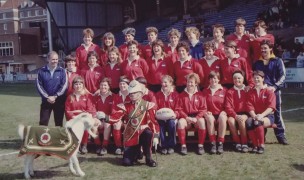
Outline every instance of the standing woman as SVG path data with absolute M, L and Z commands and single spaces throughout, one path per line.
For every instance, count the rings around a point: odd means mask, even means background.
M 184 91 L 180 94 L 177 106 L 176 107 L 176 114 L 178 118 L 178 126 L 177 130 L 179 139 L 181 146 L 181 155 L 187 155 L 186 138 L 186 129 L 193 127 L 198 128 L 198 147 L 197 152 L 200 156 L 205 152 L 204 148 L 204 144 L 206 136 L 205 120 L 203 116 L 207 111 L 207 107 L 206 100 L 201 92 L 198 91 L 198 86 L 200 82 L 199 76 L 194 73 L 190 73 L 187 77 L 187 85 Z
M 225 59 L 221 61 L 221 75 L 222 77 L 221 82 L 223 86 L 229 89 L 233 87 L 233 81 L 232 76 L 233 72 L 237 70 L 241 70 L 245 72 L 246 81 L 245 84 L 249 87 L 246 87 L 246 90 L 251 89 L 249 88 L 253 86 L 251 70 L 248 66 L 245 58 L 241 57 L 237 53 L 237 46 L 235 42 L 233 41 L 227 41 L 225 44 L 225 51 L 226 57 Z
M 122 60 L 127 60 L 128 54 L 128 47 L 127 45 L 129 41 L 134 40 L 135 35 L 136 31 L 134 28 L 129 27 L 125 28 L 122 32 L 124 34 L 125 42 L 121 45 L 119 46 L 119 50 L 121 54 Z
M 209 87 L 203 90 L 203 95 L 206 99 L 207 107 L 207 111 L 204 115 L 205 118 L 207 123 L 207 127 L 209 135 L 209 139 L 212 145 L 211 149 L 211 153 L 214 154 L 217 152 L 220 154 L 224 153 L 223 152 L 223 147 L 226 130 L 227 124 L 227 115 L 225 111 L 224 110 L 224 106 L 226 91 L 227 91 L 220 83 L 219 85 L 220 78 L 220 74 L 217 72 L 211 71 L 208 77 L 209 79 Z M 218 137 L 216 141 L 215 128 L 215 124 L 219 124 L 218 125 L 217 133 Z M 216 147 L 216 142 L 218 143 Z
M 210 41 L 209 41 L 204 44 L 204 48 L 205 56 L 199 62 L 202 67 L 204 73 L 206 74 L 210 74 L 211 71 L 220 72 L 220 61 L 218 57 L 214 55 L 215 50 L 215 46 L 214 42 Z M 208 77 L 206 77 L 202 80 L 201 84 L 203 88 L 207 88 L 209 85 L 209 81 Z
M 247 109 L 249 113 L 250 117 L 246 120 L 246 126 L 249 138 L 252 140 L 253 146 L 252 152 L 254 153 L 263 154 L 265 149 L 264 138 L 265 138 L 264 129 L 266 127 L 268 127 L 274 124 L 274 112 L 276 105 L 276 98 L 274 92 L 270 89 L 264 84 L 264 80 L 265 74 L 261 71 L 258 70 L 253 73 L 254 77 L 254 81 L 255 87 L 248 92 Z
M 73 83 L 72 83 L 74 78 L 79 75 L 77 73 L 76 61 L 76 57 L 72 56 L 73 55 L 69 55 L 65 57 L 66 71 L 67 73 L 68 83 L 67 96 L 71 94 L 72 92 L 73 94 Z
M 96 112 L 95 107 L 93 102 L 93 98 L 89 91 L 85 88 L 84 81 L 84 80 L 81 76 L 77 76 L 73 79 L 72 83 L 73 91 L 68 97 L 65 103 L 65 113 L 67 121 L 68 121 L 83 112 L 87 112 L 91 113 L 94 118 L 96 116 Z M 81 141 L 81 146 L 80 144 L 79 150 L 82 154 L 86 154 L 88 152 L 87 147 L 87 146 L 89 135 L 87 131 L 84 131 L 83 137 Z
M 148 41 L 148 44 L 147 45 L 143 45 L 142 48 L 142 57 L 146 60 L 152 56 L 152 43 L 158 39 L 158 29 L 155 27 L 147 27 L 146 29 L 146 33 Z
M 83 42 L 76 50 L 76 65 L 79 70 L 81 70 L 87 67 L 87 56 L 90 51 L 94 51 L 98 53 L 96 54 L 100 54 L 100 47 L 92 42 L 94 36 L 94 32 L 91 28 L 87 28 L 83 30 Z
M 245 91 L 244 78 L 244 72 L 238 70 L 233 73 L 233 78 L 234 84 L 233 88 L 229 89 L 226 94 L 225 110 L 228 116 L 228 122 L 230 131 L 232 135 L 233 142 L 236 144 L 236 150 L 240 152 L 244 152 L 244 153 L 248 152 L 247 137 L 247 135 L 245 123 L 248 118 L 248 114 L 246 111 L 247 91 Z M 239 138 L 238 132 L 238 128 L 240 132 L 240 136 Z
M 175 90 L 173 83 L 173 79 L 172 77 L 168 75 L 164 75 L 162 78 L 162 84 L 161 91 L 159 91 L 156 95 L 158 109 L 165 108 L 169 108 L 175 111 L 176 105 L 177 104 L 179 95 Z M 176 134 L 176 118 L 173 118 L 165 121 L 161 120 L 157 120 L 160 128 L 160 132 L 161 152 L 163 154 L 170 154 L 174 153 L 174 147 L 176 142 L 175 138 Z M 166 136 L 166 131 L 168 134 L 168 136 Z
M 275 121 L 276 126 L 277 124 L 277 128 L 273 128 L 277 139 L 280 144 L 286 145 L 288 144 L 287 140 L 285 136 L 285 125 L 282 117 L 281 108 L 281 90 L 280 90 L 283 86 L 285 80 L 286 74 L 286 72 L 284 64 L 281 58 L 276 57 L 273 53 L 273 47 L 274 45 L 268 40 L 263 40 L 260 45 L 261 49 L 262 58 L 255 63 L 253 69 L 263 71 L 265 75 L 265 84 L 267 84 L 270 89 L 275 93 L 276 99 L 276 109 L 274 113 Z
M 113 95 L 111 91 L 110 92 L 111 82 L 109 78 L 103 78 L 100 83 L 100 94 L 99 96 L 95 96 L 95 103 L 96 111 L 99 111 L 104 112 L 105 115 L 108 115 L 112 113 L 113 99 Z M 103 122 L 99 128 L 99 133 L 101 133 L 103 128 L 103 140 L 102 144 L 100 138 L 97 137 L 94 141 L 97 146 L 96 153 L 99 155 L 103 155 L 107 154 L 107 147 L 109 143 L 109 140 L 111 132 L 111 124 L 109 124 L 107 119 L 102 119 Z
M 172 28 L 168 33 L 168 38 L 170 42 L 165 48 L 165 52 L 166 54 L 171 60 L 173 64 L 178 60 L 178 53 L 176 48 L 178 44 L 181 37 L 181 34 L 178 29 Z
M 177 46 L 179 57 L 178 61 L 175 62 L 173 67 L 175 83 L 176 85 L 176 89 L 179 93 L 183 92 L 186 86 L 187 82 L 186 76 L 191 73 L 196 73 L 199 77 L 199 79 L 204 79 L 204 74 L 201 66 L 197 60 L 193 58 L 190 54 L 190 48 L 187 42 L 181 41 Z
M 152 43 L 152 57 L 151 57 L 147 59 L 147 63 L 149 67 L 149 72 L 147 77 L 148 87 L 149 89 L 155 93 L 161 90 L 161 79 L 164 75 L 168 75 L 172 76 L 173 74 L 172 65 L 173 67 L 172 61 L 167 57 L 165 55 L 163 42 L 161 40 L 157 40 Z
M 235 20 L 235 32 L 226 37 L 226 41 L 232 41 L 236 42 L 238 50 L 238 54 L 242 57 L 244 57 L 247 61 L 248 66 L 252 67 L 252 63 L 250 55 L 250 42 L 249 35 L 248 37 L 249 32 L 245 30 L 246 23 L 245 19 L 244 19 L 240 17 Z
M 121 75 L 121 70 L 120 66 L 121 60 L 121 56 L 118 48 L 114 46 L 115 47 L 110 48 L 108 52 L 108 62 L 104 68 L 105 77 L 107 77 L 111 79 L 111 91 L 116 94 L 119 92 L 119 79 Z
M 90 93 L 95 94 L 95 92 L 99 89 L 99 85 L 102 78 L 104 77 L 104 73 L 102 67 L 97 63 L 98 61 L 99 55 L 94 51 L 92 51 L 88 53 L 88 59 L 87 57 L 88 66 L 80 71 L 80 75 L 84 78 L 85 82 L 85 86 Z
M 252 57 L 251 58 L 252 62 L 252 66 L 257 60 L 259 60 L 261 56 L 261 52 L 260 43 L 264 40 L 268 40 L 272 43 L 270 44 L 274 44 L 275 40 L 274 36 L 272 34 L 268 34 L 267 31 L 267 27 L 266 23 L 262 20 L 259 20 L 254 23 L 254 27 L 255 33 L 249 35 L 250 41 L 250 45 L 252 53 Z
M 121 69 L 122 75 L 125 75 L 129 80 L 133 80 L 137 78 L 138 77 L 147 77 L 147 76 L 149 69 L 148 64 L 147 66 L 146 60 L 142 59 L 139 55 L 139 51 L 138 42 L 134 40 L 133 40 L 128 43 L 128 47 L 129 53 L 127 60 L 122 62 L 121 65 Z
M 104 34 L 101 40 L 102 40 L 102 46 L 100 54 L 100 65 L 104 67 L 107 63 L 108 59 L 108 54 L 110 49 L 115 46 L 115 38 L 113 34 L 114 33 L 108 32 Z
M 221 24 L 216 24 L 214 25 L 213 26 L 213 38 L 215 38 L 211 41 L 213 42 L 215 46 L 215 50 L 214 55 L 218 57 L 221 60 L 223 60 L 225 57 L 224 49 L 224 45 L 225 41 L 223 37 L 225 32 L 225 29 L 223 25 Z

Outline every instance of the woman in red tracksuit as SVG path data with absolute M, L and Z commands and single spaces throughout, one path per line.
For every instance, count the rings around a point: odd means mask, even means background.
M 274 92 L 264 84 L 264 78 L 265 74 L 261 71 L 254 71 L 254 80 L 255 86 L 248 92 L 247 109 L 249 113 L 250 117 L 247 119 L 246 124 L 247 132 L 249 137 L 252 141 L 253 145 L 252 153 L 263 154 L 265 149 L 264 134 L 264 128 L 271 126 L 274 122 L 274 112 L 276 108 L 276 97 Z
M 172 66 L 173 66 L 172 62 L 169 58 L 165 56 L 164 48 L 164 44 L 161 40 L 157 40 L 152 43 L 152 57 L 146 59 L 146 61 L 149 67 L 149 72 L 147 76 L 148 88 L 150 90 L 154 92 L 155 93 L 161 90 L 161 80 L 162 76 L 167 75 L 168 75 L 172 76 L 173 74 Z
M 161 91 L 160 91 L 155 95 L 157 101 L 158 109 L 165 108 L 169 108 L 175 111 L 176 105 L 178 101 L 179 94 L 175 91 L 173 83 L 173 79 L 172 77 L 168 75 L 164 75 L 162 78 L 162 84 Z M 176 118 L 171 118 L 173 119 L 163 120 L 158 120 L 158 123 L 160 127 L 160 132 L 161 152 L 163 154 L 170 154 L 174 153 L 174 148 L 176 141 L 175 142 L 176 130 Z M 166 132 L 168 132 L 168 136 L 166 136 Z
M 211 71 L 220 72 L 220 61 L 218 57 L 214 55 L 215 50 L 215 46 L 213 42 L 211 41 L 204 43 L 204 49 L 205 55 L 199 62 L 202 67 L 204 73 L 206 74 L 210 74 Z M 205 77 L 205 78 L 201 80 L 201 85 L 203 88 L 207 88 L 209 85 L 209 81 L 208 77 Z
M 87 62 L 87 56 L 90 51 L 94 51 L 98 53 L 96 54 L 100 54 L 100 47 L 92 42 L 94 36 L 94 32 L 91 28 L 87 28 L 83 30 L 83 42 L 76 50 L 76 66 L 78 70 L 81 70 L 87 67 L 88 63 Z M 97 62 L 98 64 L 101 62 Z
M 219 84 L 220 78 L 220 74 L 217 72 L 211 71 L 208 77 L 209 79 L 210 86 L 207 88 L 203 90 L 203 95 L 206 99 L 207 107 L 207 111 L 204 115 L 205 118 L 207 123 L 207 127 L 209 135 L 209 139 L 212 145 L 211 149 L 211 153 L 213 154 L 217 153 L 222 154 L 223 152 L 223 147 L 225 135 L 227 124 L 227 115 L 225 111 L 224 110 L 224 105 L 226 92 L 227 90 Z M 215 125 L 216 124 L 218 124 L 217 135 L 218 135 L 217 142 L 218 143 L 216 146 Z
M 129 51 L 127 60 L 123 61 L 121 64 L 121 74 L 127 76 L 127 77 L 129 80 L 133 80 L 137 78 L 138 77 L 146 77 L 148 73 L 149 69 L 145 59 L 141 58 L 139 55 L 139 51 L 138 42 L 134 40 L 132 40 L 128 42 L 128 49 Z
M 120 64 L 122 62 L 119 50 L 118 48 L 114 46 L 115 47 L 110 48 L 108 52 L 108 63 L 105 65 L 104 70 L 105 77 L 109 77 L 107 78 L 111 79 L 111 92 L 115 93 L 116 95 L 119 91 L 119 79 L 121 75 L 121 71 Z
M 168 33 L 168 38 L 170 42 L 165 48 L 165 52 L 167 56 L 171 60 L 173 64 L 178 60 L 178 53 L 176 48 L 180 40 L 181 34 L 178 29 L 172 28 Z
M 216 56 L 221 60 L 223 60 L 225 57 L 224 49 L 224 45 L 225 41 L 223 37 L 225 32 L 225 29 L 223 25 L 221 24 L 216 24 L 212 26 L 213 30 L 213 35 L 214 39 L 211 41 L 215 44 L 215 48 L 214 55 Z
M 113 95 L 111 91 L 110 92 L 111 83 L 109 78 L 105 78 L 101 80 L 100 85 L 100 95 L 94 97 L 95 101 L 96 112 L 97 111 L 103 112 L 107 115 L 108 115 L 112 113 L 113 99 Z M 101 133 L 103 128 L 103 140 L 102 144 L 100 138 L 95 138 L 95 143 L 98 147 L 97 146 L 96 153 L 99 155 L 103 155 L 107 154 L 107 147 L 108 145 L 111 132 L 111 124 L 107 123 L 108 122 L 103 122 L 99 128 L 99 133 Z M 122 147 L 117 147 L 120 148 Z
M 108 32 L 104 34 L 101 40 L 102 40 L 102 47 L 100 53 L 100 64 L 103 68 L 107 63 L 108 59 L 108 54 L 110 49 L 115 46 L 115 38 L 113 34 L 114 33 Z
M 181 93 L 182 92 L 183 92 L 185 88 L 187 83 L 186 76 L 191 73 L 197 73 L 200 79 L 204 79 L 204 75 L 203 70 L 197 59 L 194 59 L 190 54 L 190 48 L 188 43 L 183 41 L 177 45 L 177 49 L 179 57 L 178 61 L 175 62 L 173 68 L 174 76 L 176 87 L 177 92 Z
M 84 85 L 84 80 L 81 76 L 77 76 L 72 80 L 73 93 L 72 93 L 68 96 L 66 101 L 65 104 L 65 113 L 67 121 L 68 121 L 82 112 L 87 112 L 91 113 L 94 118 L 96 116 L 96 112 L 94 104 L 92 95 L 88 92 Z M 87 146 L 89 135 L 87 131 L 85 131 L 82 139 L 79 151 L 83 154 L 84 154 L 88 153 Z
M 228 116 L 228 121 L 230 132 L 231 132 L 233 141 L 236 145 L 235 147 L 238 152 L 244 152 L 244 153 L 248 152 L 247 137 L 247 135 L 245 123 L 248 118 L 248 114 L 246 111 L 247 91 L 245 91 L 245 85 L 243 84 L 244 80 L 244 72 L 240 71 L 235 71 L 233 74 L 233 78 L 234 84 L 233 88 L 229 89 L 226 94 L 226 97 L 225 110 Z M 240 132 L 240 137 L 238 134 L 238 128 Z
M 181 155 L 187 155 L 186 138 L 186 130 L 193 126 L 198 129 L 198 148 L 197 153 L 201 156 L 204 152 L 204 144 L 206 135 L 205 120 L 203 116 L 207 111 L 207 107 L 206 100 L 203 96 L 201 92 L 198 91 L 198 87 L 200 80 L 198 75 L 194 73 L 190 73 L 187 77 L 187 85 L 184 91 L 179 95 L 179 99 L 176 108 L 176 115 L 178 119 L 178 128 L 177 128 L 179 140 L 181 144 Z
M 65 57 L 66 70 L 68 81 L 68 83 L 67 96 L 73 93 L 74 89 L 73 91 L 73 83 L 72 83 L 74 78 L 77 76 L 79 76 L 77 71 L 76 62 L 76 57 L 71 56 L 73 55 L 69 55 Z
M 130 82 L 131 81 L 124 76 L 121 76 L 119 80 L 119 90 L 118 94 L 114 94 L 113 99 L 113 105 L 112 114 L 113 114 L 117 111 L 119 111 L 118 105 L 121 104 L 129 103 L 130 101 L 128 90 L 128 86 Z M 118 122 L 113 123 L 113 130 L 112 132 L 114 139 L 115 144 L 117 148 L 115 151 L 115 154 L 120 155 L 122 154 L 122 131 L 121 133 L 122 125 L 122 120 L 116 121 Z
M 85 86 L 90 93 L 95 94 L 98 89 L 99 91 L 99 85 L 101 80 L 104 76 L 103 68 L 97 63 L 99 57 L 97 53 L 94 51 L 92 51 L 88 53 L 88 60 L 87 58 L 88 65 L 87 67 L 81 70 L 79 74 L 84 78 L 85 82 Z
M 253 86 L 252 75 L 252 71 L 249 66 L 248 66 L 245 58 L 241 57 L 237 53 L 237 46 L 235 42 L 233 41 L 227 41 L 225 44 L 225 51 L 226 57 L 224 60 L 220 61 L 221 63 L 221 84 L 225 87 L 229 89 L 234 86 L 233 85 L 233 81 L 232 76 L 233 72 L 237 70 L 241 70 L 245 72 L 245 77 L 246 90 L 251 89 L 249 88 Z

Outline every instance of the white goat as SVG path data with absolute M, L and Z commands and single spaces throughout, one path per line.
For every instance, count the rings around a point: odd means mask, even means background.
M 67 122 L 65 126 L 67 128 L 71 128 L 74 133 L 78 139 L 79 143 L 79 145 L 82 139 L 84 130 L 87 130 L 92 137 L 95 138 L 98 136 L 94 133 L 92 131 L 96 132 L 99 125 L 100 125 L 100 121 L 94 118 L 93 118 L 91 114 L 85 112 L 78 115 L 74 118 Z M 79 165 L 79 162 L 77 157 L 79 146 L 77 148 L 71 156 L 69 160 L 69 168 L 71 172 L 75 175 L 80 176 L 84 176 L 85 174 L 81 169 Z M 37 155 L 30 154 L 26 154 L 25 156 L 24 171 L 24 175 L 26 179 L 32 178 L 30 177 L 34 175 L 33 162 L 35 158 Z M 18 133 L 22 140 L 24 139 L 24 130 L 25 126 L 23 125 L 19 125 L 18 128 Z

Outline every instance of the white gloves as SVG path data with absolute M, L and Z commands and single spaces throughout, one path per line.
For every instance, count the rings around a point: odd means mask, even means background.
M 99 110 L 96 114 L 97 119 L 100 119 L 98 120 L 103 119 L 104 119 L 106 115 L 105 114 L 104 112 L 100 111 Z
M 153 145 L 155 148 L 156 150 L 159 143 L 159 141 L 158 137 L 154 137 L 153 140 Z

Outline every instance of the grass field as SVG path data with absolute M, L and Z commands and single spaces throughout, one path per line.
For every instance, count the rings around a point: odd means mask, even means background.
M 67 161 L 52 157 L 44 157 L 38 158 L 35 162 L 36 175 L 34 179 L 111 179 L 156 179 L 229 179 L 304 179 L 304 125 L 303 121 L 304 113 L 304 89 L 283 89 L 283 103 L 283 115 L 287 129 L 287 136 L 290 146 L 278 145 L 271 129 L 267 132 L 267 141 L 265 154 L 261 155 L 235 153 L 229 146 L 226 146 L 224 155 L 214 155 L 206 154 L 199 156 L 195 154 L 196 145 L 191 145 L 187 156 L 182 156 L 176 153 L 172 155 L 163 155 L 157 154 L 157 158 L 159 165 L 155 168 L 148 168 L 142 160 L 141 164 L 133 167 L 125 167 L 121 166 L 121 157 L 111 154 L 101 157 L 91 153 L 79 156 L 80 165 L 86 174 L 85 178 L 78 178 L 72 175 L 68 170 Z M 38 125 L 40 98 L 37 93 L 33 84 L 0 84 L 0 179 L 23 179 L 23 158 L 18 158 L 16 152 L 20 149 L 21 142 L 18 138 L 16 128 L 19 123 L 30 125 Z M 54 123 L 52 119 L 50 125 L 53 127 Z M 176 150 L 180 150 L 178 146 Z M 292 109 L 292 111 L 285 111 Z

